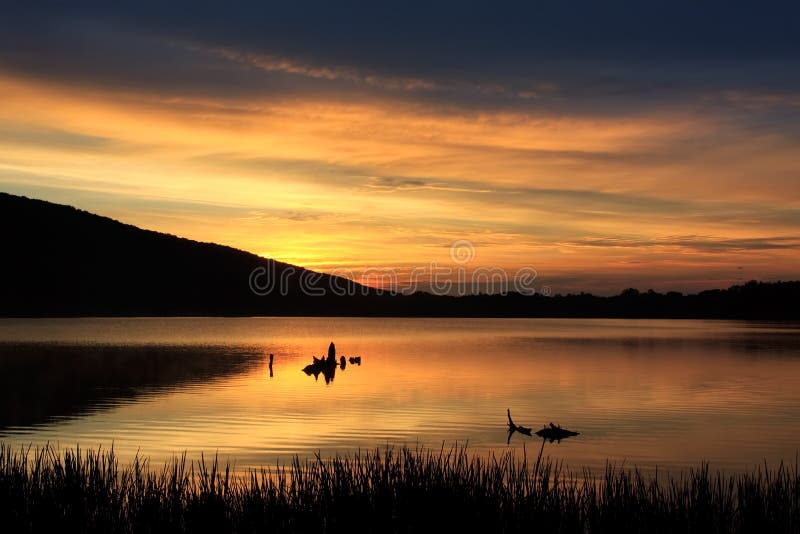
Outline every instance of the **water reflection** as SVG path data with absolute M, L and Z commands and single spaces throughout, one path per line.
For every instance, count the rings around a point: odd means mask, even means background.
M 49 421 L 87 414 L 144 396 L 194 383 L 212 384 L 235 374 L 246 372 L 264 359 L 255 349 L 230 347 L 75 345 L 43 343 L 0 343 L 0 428 L 38 425 Z
M 476 453 L 500 452 L 530 443 L 545 422 L 553 421 L 581 434 L 547 450 L 571 467 L 602 470 L 606 461 L 671 470 L 685 468 L 707 459 L 715 467 L 742 469 L 764 461 L 794 460 L 800 441 L 800 330 L 796 325 L 713 321 L 298 318 L 178 318 L 151 319 L 0 320 L 0 439 L 15 446 L 59 442 L 66 446 L 113 446 L 122 459 L 139 453 L 160 461 L 184 450 L 198 458 L 201 452 L 231 459 L 240 468 L 286 462 L 295 453 L 308 457 L 402 444 L 437 447 L 467 442 Z M 335 387 L 321 387 L 301 371 L 333 340 L 347 355 L 335 354 Z M 515 435 L 507 446 L 506 407 L 518 423 L 531 427 L 531 437 Z M 356 354 L 368 354 L 369 364 L 357 369 Z

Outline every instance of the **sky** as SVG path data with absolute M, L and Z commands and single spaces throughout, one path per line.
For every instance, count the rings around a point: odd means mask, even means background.
M 223 244 L 323 272 L 348 275 L 376 286 L 388 271 L 400 285 L 421 270 L 429 274 L 435 266 L 535 273 L 539 291 L 611 294 L 628 287 L 691 292 L 754 280 L 800 279 L 800 5 L 791 2 L 575 1 L 513 3 L 429 2 L 139 2 L 4 2 L 0 30 L 0 190 L 67 204 L 145 228 Z

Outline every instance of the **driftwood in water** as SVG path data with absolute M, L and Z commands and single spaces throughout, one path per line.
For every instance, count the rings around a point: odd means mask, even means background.
M 551 442 L 556 441 L 579 435 L 579 432 L 570 431 L 559 426 L 555 425 L 551 422 L 549 426 L 545 426 L 536 432 L 535 435 Z M 510 443 L 511 436 L 516 432 L 526 435 L 532 436 L 532 429 L 515 424 L 512 419 L 510 413 L 510 409 L 507 409 L 508 423 L 508 438 L 507 443 Z
M 326 384 L 330 383 L 334 380 L 337 367 L 344 371 L 347 365 L 347 361 L 345 355 L 341 355 L 337 361 L 335 344 L 331 342 L 328 349 L 327 357 L 324 356 L 320 358 L 313 356 L 313 362 L 303 368 L 303 372 L 309 376 L 313 375 L 317 381 L 320 374 L 324 376 Z M 361 357 L 357 356 L 348 358 L 351 364 L 361 365 Z M 270 370 L 272 365 L 270 362 Z
M 560 426 L 555 425 L 551 422 L 549 426 L 545 426 L 536 432 L 536 435 L 551 442 L 560 440 L 579 435 L 579 432 L 572 431 L 565 429 Z
M 527 427 L 520 426 L 515 424 L 512 419 L 510 413 L 510 409 L 507 409 L 508 423 L 509 431 L 510 433 L 517 432 L 530 436 L 532 435 L 532 429 Z

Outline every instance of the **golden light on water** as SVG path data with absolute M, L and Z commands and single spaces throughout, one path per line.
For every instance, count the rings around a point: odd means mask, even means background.
M 235 461 L 238 469 L 290 461 L 295 453 L 306 459 L 320 451 L 324 457 L 378 447 L 469 445 L 473 452 L 483 455 L 540 446 L 538 442 L 517 434 L 507 446 L 505 410 L 509 407 L 517 423 L 536 428 L 553 421 L 582 432 L 579 438 L 549 445 L 547 450 L 572 467 L 601 470 L 607 461 L 677 471 L 704 458 L 718 467 L 741 469 L 764 460 L 778 461 L 794 454 L 799 395 L 795 386 L 799 369 L 792 355 L 794 326 L 711 321 L 504 319 L 204 318 L 54 320 L 5 324 L 0 331 L 9 372 L 20 373 L 28 358 L 50 350 L 58 358 L 74 357 L 66 364 L 85 375 L 117 373 L 126 361 L 151 373 L 144 375 L 131 368 L 119 380 L 124 389 L 104 388 L 82 391 L 88 404 L 73 413 L 32 426 L 5 428 L 3 440 L 12 444 L 49 442 L 65 447 L 111 447 L 126 460 L 139 452 L 157 464 L 183 451 Z M 337 369 L 331 383 L 304 374 L 303 367 L 324 353 L 333 338 L 340 356 L 361 355 L 363 364 Z M 40 403 L 61 414 L 60 403 L 43 395 L 20 412 L 41 415 Z M 210 378 L 193 377 L 191 367 L 200 360 L 213 365 L 217 372 Z M 62 383 L 73 377 L 50 377 L 51 388 L 69 391 Z M 270 353 L 276 355 L 271 375 L 267 358 Z M 72 344 L 81 351 L 59 353 Z M 251 363 L 235 368 L 244 356 Z

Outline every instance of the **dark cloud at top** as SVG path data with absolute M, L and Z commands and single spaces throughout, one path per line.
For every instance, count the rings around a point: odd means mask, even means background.
M 448 100 L 471 106 L 545 102 L 555 105 L 566 100 L 572 107 L 598 108 L 608 99 L 625 98 L 629 107 L 654 98 L 679 98 L 703 90 L 737 90 L 795 94 L 800 83 L 800 5 L 795 2 L 556 1 L 515 4 L 455 2 L 223 2 L 141 0 L 134 2 L 21 2 L 5 7 L 0 28 L 0 67 L 36 75 L 108 85 L 126 85 L 162 91 L 196 91 L 233 96 L 252 93 L 296 94 L 316 90 L 342 94 L 411 91 L 421 98 Z M 259 55 L 283 61 L 283 69 L 258 68 Z
M 631 57 L 744 59 L 770 57 L 797 58 L 800 7 L 796 2 L 684 1 L 581 1 L 506 3 L 488 2 L 338 2 L 318 1 L 278 2 L 244 1 L 225 2 L 140 0 L 135 2 L 57 2 L 17 3 L 9 15 L 20 10 L 30 18 L 67 17 L 87 17 L 223 44 L 235 43 L 256 50 L 269 50 L 297 57 L 320 58 L 329 62 L 355 63 L 377 70 L 386 67 L 394 72 L 429 67 L 461 66 L 488 67 L 484 62 L 522 62 L 532 57 Z

